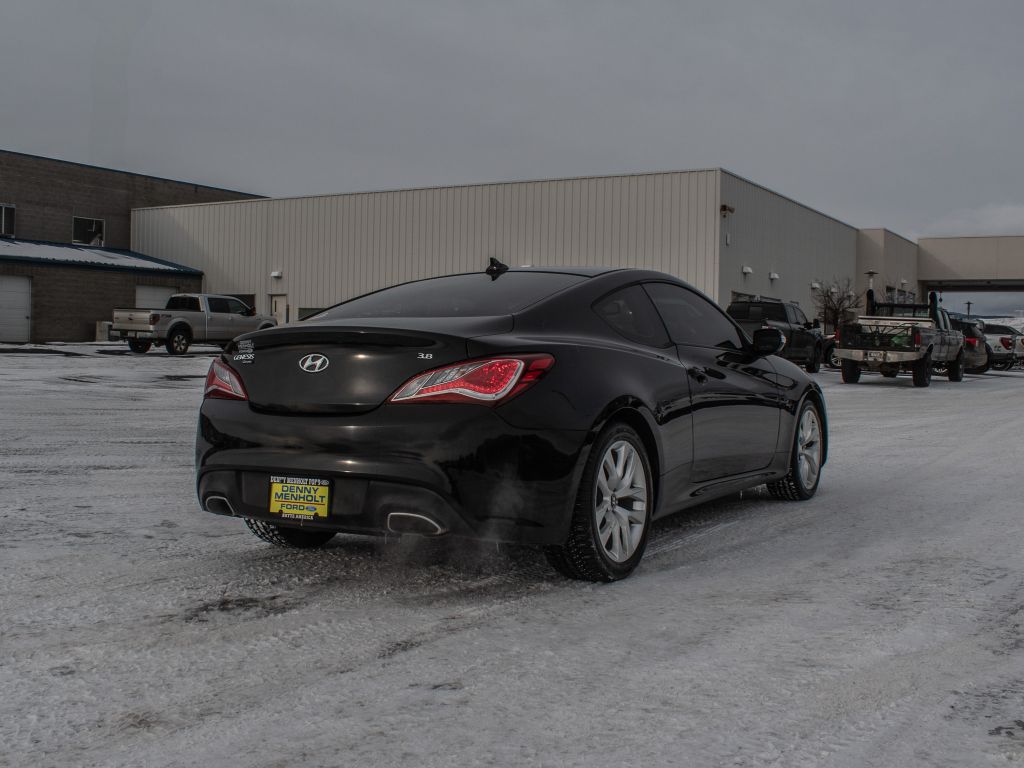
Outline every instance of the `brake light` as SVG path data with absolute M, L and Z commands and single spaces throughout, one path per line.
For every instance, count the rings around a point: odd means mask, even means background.
M 964 341 L 967 345 L 973 347 L 971 348 L 976 348 L 978 343 L 978 339 L 970 337 L 965 337 Z
M 1012 339 L 1008 337 L 1001 337 L 1000 340 L 1001 345 L 1006 349 L 1012 349 Z
M 391 402 L 427 401 L 432 402 L 474 402 L 493 405 L 517 395 L 542 377 L 554 363 L 554 358 L 546 354 L 528 354 L 463 362 L 420 374 L 406 382 L 390 399 Z
M 244 401 L 248 399 L 245 389 L 239 377 L 233 370 L 220 360 L 214 360 L 207 375 L 204 395 L 204 399 L 212 398 L 219 399 L 240 400 Z

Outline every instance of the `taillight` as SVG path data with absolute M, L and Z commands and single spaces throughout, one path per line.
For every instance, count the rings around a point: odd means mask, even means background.
M 148 325 L 155 325 L 159 322 L 160 318 L 160 314 L 150 314 L 148 320 Z
M 914 337 L 914 345 L 919 347 L 922 343 L 922 337 L 920 332 L 916 330 Z
M 1012 348 L 1012 339 L 1008 337 L 1001 337 L 1000 342 L 1003 347 L 1008 350 Z
M 964 341 L 967 345 L 973 347 L 971 348 L 976 348 L 978 343 L 978 339 L 970 337 L 965 337 Z
M 220 360 L 214 360 L 207 375 L 204 396 L 206 398 L 237 400 L 248 400 L 247 394 L 241 380 L 233 370 Z
M 407 382 L 390 398 L 390 402 L 474 402 L 493 405 L 518 394 L 538 380 L 554 363 L 554 358 L 546 354 L 527 354 L 462 362 L 457 364 L 419 374 Z

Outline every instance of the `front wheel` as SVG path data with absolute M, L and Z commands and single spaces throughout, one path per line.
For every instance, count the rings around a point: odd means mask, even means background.
M 628 576 L 640 562 L 647 542 L 651 508 L 654 500 L 652 473 L 646 450 L 638 434 L 628 425 L 617 423 L 609 426 L 600 434 L 587 461 L 577 494 L 570 526 L 570 533 L 564 544 L 546 548 L 545 552 L 551 565 L 563 575 L 580 580 L 611 582 Z
M 828 366 L 831 368 L 836 369 L 841 368 L 841 360 L 837 353 L 837 348 L 835 344 L 831 344 L 827 348 L 824 356 Z
M 859 380 L 861 373 L 859 364 L 855 360 L 841 359 L 841 366 L 842 382 L 848 384 L 856 384 Z
M 287 548 L 304 549 L 309 549 L 322 547 L 334 537 L 335 533 L 331 531 L 304 529 L 277 525 L 254 519 L 246 519 L 245 522 L 250 531 L 259 538 L 274 545 Z
M 815 373 L 819 372 L 822 358 L 822 351 L 819 346 L 815 346 L 812 351 L 810 359 L 807 362 L 805 368 L 808 373 Z
M 964 356 L 962 350 L 955 359 L 947 366 L 947 377 L 950 382 L 962 382 L 964 375 Z
M 767 486 L 770 494 L 777 498 L 791 500 L 807 500 L 814 496 L 820 481 L 820 473 L 824 456 L 824 431 L 822 417 L 816 404 L 810 400 L 805 400 L 798 414 L 796 429 L 792 447 L 788 474 L 780 480 L 769 482 Z
M 147 340 L 129 339 L 128 344 L 130 351 L 137 354 L 144 354 L 151 348 L 151 342 Z

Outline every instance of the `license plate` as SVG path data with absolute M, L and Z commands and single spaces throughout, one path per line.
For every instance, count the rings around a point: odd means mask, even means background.
M 270 485 L 269 512 L 286 518 L 301 519 L 325 518 L 328 516 L 330 484 L 328 480 L 308 477 L 271 476 Z
M 882 361 L 884 356 L 883 352 L 871 351 L 867 353 L 867 359 L 870 361 Z

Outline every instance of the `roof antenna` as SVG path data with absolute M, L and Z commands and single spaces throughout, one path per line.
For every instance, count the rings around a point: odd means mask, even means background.
M 509 270 L 509 266 L 501 262 L 494 257 L 489 257 L 489 266 L 486 268 L 485 273 L 491 276 L 492 280 L 496 280 L 499 276 Z

